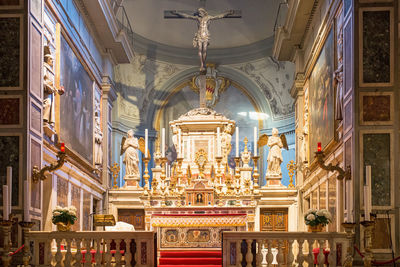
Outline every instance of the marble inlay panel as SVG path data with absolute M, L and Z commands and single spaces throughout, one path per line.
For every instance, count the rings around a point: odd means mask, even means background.
M 344 128 L 345 132 L 346 132 L 351 129 L 352 125 L 352 99 L 345 104 L 344 111 Z
M 57 205 L 63 207 L 67 207 L 68 205 L 68 182 L 64 179 L 58 176 L 57 177 Z
M 0 56 L 0 87 L 20 87 L 20 18 L 16 17 L 0 17 Z
M 83 217 L 82 230 L 90 230 L 90 219 L 91 219 L 90 215 L 91 195 L 89 192 L 85 191 L 83 191 L 83 206 L 82 215 Z
M 19 140 L 19 136 L 0 136 L 0 151 L 3 153 L 0 153 L 0 177 L 2 185 L 6 184 L 6 172 L 7 166 L 12 166 L 12 205 L 17 207 L 19 198 L 19 163 L 20 157 L 19 159 L 20 151 Z M 1 192 L 1 202 L 2 200 L 2 194 Z
M 387 206 L 391 205 L 391 185 L 390 146 L 390 133 L 372 133 L 370 134 L 363 134 L 363 152 L 364 162 L 363 166 L 371 165 L 372 175 L 371 179 L 372 187 L 372 206 Z M 364 175 L 365 177 L 365 170 Z
M 80 229 L 80 211 L 81 195 L 81 191 L 79 187 L 74 185 L 75 184 L 71 184 L 71 204 L 73 207 L 74 205 L 77 210 L 77 214 L 76 214 L 78 219 L 76 220 L 74 225 L 72 226 L 72 230 L 77 231 L 81 230 Z
M 30 84 L 30 91 L 40 98 L 42 97 L 42 88 L 41 84 L 42 78 L 42 64 L 43 60 L 42 53 L 42 43 L 41 32 L 33 25 L 31 25 L 30 44 L 29 48 L 30 50 L 30 58 L 31 56 L 30 65 L 30 70 L 29 74 Z M 36 1 L 31 1 L 34 2 Z
M 352 66 L 352 23 L 350 19 L 347 24 L 345 26 L 343 31 L 344 39 L 343 41 L 344 45 L 344 94 L 347 95 L 347 93 L 351 90 L 352 86 L 352 78 L 353 80 L 352 73 L 353 71 Z
M 362 95 L 362 122 L 387 122 L 391 121 L 391 95 Z
M 391 27 L 390 22 L 391 18 L 389 10 L 382 10 L 380 11 L 364 11 L 362 15 L 363 16 L 362 21 L 363 21 L 362 28 L 363 40 L 362 53 L 363 83 L 388 83 L 391 81 L 390 76 L 391 72 L 390 59 L 390 47 L 391 43 L 390 36 Z
M 41 144 L 32 139 L 31 140 L 31 166 L 37 166 L 41 167 Z M 33 208 L 40 209 L 41 207 L 41 188 L 40 183 L 31 183 L 31 205 Z
M 20 124 L 20 98 L 0 98 L 0 125 L 16 125 Z
M 39 107 L 32 103 L 30 111 L 31 111 L 30 115 L 30 127 L 40 133 L 41 131 L 42 120 L 41 119 L 41 111 Z

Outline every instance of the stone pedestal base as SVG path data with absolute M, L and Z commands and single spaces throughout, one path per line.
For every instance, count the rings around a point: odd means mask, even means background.
M 124 187 L 126 188 L 137 189 L 141 188 L 139 183 L 140 179 L 140 177 L 136 176 L 125 175 L 124 179 L 125 181 Z
M 275 187 L 279 188 L 284 187 L 281 183 L 282 175 L 266 174 L 265 178 L 266 180 L 266 187 Z
M 50 138 L 52 138 L 56 133 L 53 127 L 52 128 L 49 124 L 45 123 L 44 122 L 43 128 L 45 135 L 46 135 Z

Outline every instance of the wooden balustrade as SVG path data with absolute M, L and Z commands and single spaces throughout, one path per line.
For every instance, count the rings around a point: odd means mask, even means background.
M 33 251 L 30 262 L 31 266 L 119 266 L 151 267 L 155 265 L 155 240 L 156 236 L 154 232 L 135 231 L 126 232 L 114 231 L 104 232 L 106 231 L 60 232 L 46 232 L 32 231 L 27 234 L 28 246 L 32 245 L 34 246 L 25 250 L 26 253 Z
M 346 255 L 348 246 L 352 246 L 351 241 L 345 233 L 331 233 L 323 232 L 319 233 L 297 232 L 223 232 L 223 267 L 240 267 L 244 266 L 248 267 L 285 266 L 314 266 L 315 260 L 317 266 L 326 266 L 327 262 L 331 266 L 342 266 L 347 256 L 353 257 L 350 255 Z

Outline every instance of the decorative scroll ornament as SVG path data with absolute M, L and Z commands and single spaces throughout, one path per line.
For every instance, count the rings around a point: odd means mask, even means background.
M 207 64 L 206 79 L 206 93 L 205 97 L 206 99 L 206 106 L 209 108 L 213 108 L 218 103 L 220 95 L 223 93 L 230 84 L 230 82 L 227 78 L 221 77 L 217 77 L 217 71 L 214 64 Z M 200 78 L 199 80 L 200 75 L 197 75 L 192 78 L 190 85 L 191 89 L 197 93 L 199 93 L 200 89 Z

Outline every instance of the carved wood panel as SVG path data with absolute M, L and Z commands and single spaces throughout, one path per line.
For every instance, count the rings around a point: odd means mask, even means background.
M 261 231 L 287 231 L 288 229 L 288 210 L 286 209 L 261 209 L 260 216 L 261 221 L 260 223 L 261 227 Z
M 144 231 L 145 229 L 145 224 L 144 220 L 145 216 L 144 214 L 144 210 L 138 209 L 121 209 L 119 210 L 118 211 L 118 221 L 120 221 L 128 223 L 133 225 L 135 229 L 136 230 L 140 231 Z

